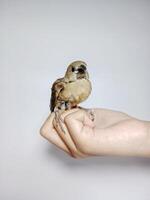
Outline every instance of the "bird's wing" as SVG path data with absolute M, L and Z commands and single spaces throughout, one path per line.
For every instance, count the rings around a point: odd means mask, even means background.
M 65 85 L 64 78 L 59 78 L 61 79 L 57 79 L 53 84 L 51 90 L 51 95 L 50 104 L 50 108 L 51 112 L 53 112 L 55 107 L 56 106 L 60 91 L 62 91 L 64 88 L 64 83 Z

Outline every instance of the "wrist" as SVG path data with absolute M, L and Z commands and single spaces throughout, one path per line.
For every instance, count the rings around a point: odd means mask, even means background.
M 99 146 L 98 144 L 99 149 L 98 153 L 102 155 L 110 155 L 131 156 L 150 157 L 150 122 L 149 122 L 138 120 L 131 119 L 124 122 L 123 123 L 122 127 L 117 126 L 115 129 L 115 126 L 110 128 L 111 129 L 101 129 L 97 130 L 98 132 L 98 136 Z
M 145 121 L 147 122 L 144 122 L 146 129 L 147 136 L 147 140 L 149 143 L 150 145 L 150 122 L 149 121 Z
M 144 155 L 142 156 L 150 157 L 150 122 L 148 121 L 143 121 L 144 127 L 145 127 L 143 131 L 144 141 L 142 147 L 143 147 L 142 150 L 143 148 L 143 153 Z

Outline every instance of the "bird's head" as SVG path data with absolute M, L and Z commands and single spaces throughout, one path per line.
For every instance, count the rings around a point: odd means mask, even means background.
M 71 63 L 68 67 L 66 72 L 65 77 L 66 78 L 70 81 L 76 81 L 78 79 L 89 79 L 89 75 L 87 71 L 87 67 L 86 69 L 87 64 L 85 62 L 81 61 L 75 61 Z

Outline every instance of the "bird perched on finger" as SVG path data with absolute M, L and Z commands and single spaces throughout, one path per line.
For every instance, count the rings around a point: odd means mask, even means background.
M 63 78 L 60 78 L 55 81 L 52 86 L 51 91 L 50 108 L 51 112 L 55 112 L 55 117 L 57 122 L 60 124 L 61 119 L 60 117 L 60 113 L 65 110 L 68 110 L 72 108 L 77 108 L 78 104 L 86 100 L 90 94 L 92 89 L 90 80 L 89 79 L 89 75 L 87 69 L 87 64 L 83 61 L 74 61 L 69 65 Z

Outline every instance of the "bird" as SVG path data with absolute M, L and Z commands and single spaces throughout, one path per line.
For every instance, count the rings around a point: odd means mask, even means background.
M 60 116 L 63 111 L 68 110 L 79 107 L 78 104 L 79 104 L 87 99 L 91 93 L 92 89 L 92 85 L 90 80 L 89 79 L 89 74 L 87 70 L 87 65 L 84 61 L 78 60 L 77 61 L 73 61 L 67 68 L 67 69 L 63 78 L 60 78 L 55 81 L 52 85 L 51 90 L 51 95 L 49 107 L 50 107 L 50 111 L 55 113 L 55 119 L 58 123 L 63 131 L 64 132 L 63 128 L 61 124 L 62 120 Z M 91 119 L 94 120 L 93 118 L 93 114 L 91 111 Z

